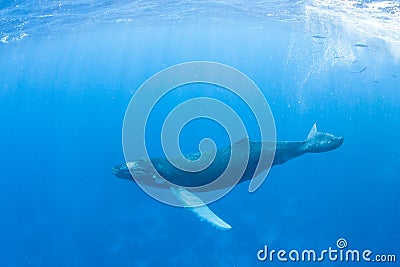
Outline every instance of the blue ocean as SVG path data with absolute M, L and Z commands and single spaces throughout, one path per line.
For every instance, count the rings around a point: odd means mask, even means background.
M 400 260 L 400 148 L 400 1 L 353 0 L 187 1 L 1 0 L 0 5 L 0 266 L 288 266 L 396 266 Z M 127 108 L 144 83 L 162 70 L 187 62 L 210 62 L 234 69 L 246 76 L 259 88 L 273 115 L 277 141 L 305 141 L 315 123 L 320 131 L 345 138 L 341 147 L 325 153 L 307 153 L 280 165 L 273 166 L 260 187 L 255 192 L 249 193 L 249 181 L 238 184 L 220 199 L 207 205 L 211 211 L 233 228 L 226 230 L 218 229 L 187 207 L 175 207 L 161 202 L 148 195 L 137 183 L 116 177 L 112 171 L 113 166 L 126 163 L 123 133 Z M 231 107 L 242 120 L 252 141 L 260 137 L 257 121 L 244 100 L 214 84 L 195 83 L 181 86 L 157 102 L 146 126 L 145 143 L 152 157 L 163 157 L 163 145 L 160 137 L 163 123 L 170 112 L 184 101 L 201 97 L 213 98 Z M 230 145 L 229 133 L 224 126 L 209 119 L 198 118 L 185 125 L 177 139 L 183 153 L 198 152 L 201 139 L 211 138 L 218 149 Z M 216 78 L 229 80 L 229 75 L 215 73 Z M 134 128 L 140 122 L 130 121 Z

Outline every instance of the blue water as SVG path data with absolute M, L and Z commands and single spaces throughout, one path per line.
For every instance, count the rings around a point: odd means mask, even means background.
M 123 1 L 3 1 L 0 5 L 0 183 L 0 266 L 253 266 L 318 265 L 322 263 L 259 262 L 256 253 L 266 244 L 272 249 L 335 249 L 338 238 L 345 238 L 350 249 L 371 250 L 376 254 L 395 254 L 400 261 L 399 198 L 400 178 L 400 105 L 400 37 L 399 2 L 357 1 L 347 6 L 340 1 L 260 1 L 253 3 L 238 1 L 192 1 L 183 3 L 171 1 L 135 1 L 127 4 Z M 221 231 L 198 219 L 189 211 L 163 204 L 147 196 L 136 184 L 112 176 L 111 167 L 124 161 L 121 140 L 122 124 L 126 108 L 134 92 L 150 76 L 169 66 L 194 60 L 213 61 L 229 65 L 243 72 L 260 87 L 274 114 L 278 140 L 304 140 L 313 124 L 317 122 L 319 129 L 345 138 L 344 144 L 337 150 L 322 154 L 308 154 L 273 168 L 261 188 L 251 195 L 247 190 L 248 184 L 240 184 L 221 200 L 209 205 L 214 212 L 232 225 L 233 230 Z M 183 132 L 182 145 L 188 150 L 196 148 L 204 126 L 195 124 Z M 366 262 L 341 263 L 325 260 L 323 266 L 366 266 Z M 207 90 L 205 94 L 219 98 L 220 91 Z

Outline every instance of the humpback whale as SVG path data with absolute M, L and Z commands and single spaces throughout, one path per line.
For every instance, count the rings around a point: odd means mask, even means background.
M 230 225 L 221 219 L 214 213 L 207 206 L 195 193 L 195 189 L 190 192 L 182 187 L 198 187 L 210 183 L 224 171 L 229 161 L 231 149 L 239 149 L 245 143 L 249 144 L 250 151 L 247 166 L 239 182 L 240 183 L 247 181 L 255 177 L 254 173 L 256 169 L 261 152 L 261 148 L 271 150 L 275 149 L 275 154 L 273 159 L 272 166 L 282 164 L 292 159 L 307 153 L 320 153 L 330 151 L 340 147 L 344 139 L 343 137 L 337 137 L 331 134 L 318 131 L 315 123 L 304 141 L 289 141 L 265 142 L 262 146 L 260 142 L 243 139 L 225 148 L 217 150 L 214 160 L 206 169 L 198 173 L 188 172 L 175 168 L 166 158 L 142 159 L 121 164 L 113 167 L 112 172 L 117 177 L 134 181 L 139 179 L 141 183 L 151 186 L 170 190 L 171 194 L 176 197 L 185 208 L 189 209 L 202 219 L 221 229 L 231 229 Z M 200 152 L 185 155 L 188 159 L 193 160 L 199 158 Z M 166 186 L 163 182 L 163 178 L 178 186 L 176 187 Z M 219 182 L 216 189 L 231 186 Z M 151 163 L 157 171 L 150 167 Z

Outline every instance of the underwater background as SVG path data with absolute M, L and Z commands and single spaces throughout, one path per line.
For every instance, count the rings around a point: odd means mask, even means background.
M 400 256 L 400 194 L 400 3 L 396 1 L 346 1 L 334 0 L 276 1 L 103 1 L 81 0 L 49 1 L 1 0 L 0 5 L 0 174 L 0 266 L 249 266 L 322 265 L 308 262 L 259 262 L 256 253 L 266 245 L 275 250 L 336 248 L 336 240 L 345 238 L 350 249 L 371 250 L 376 254 Z M 185 210 L 160 203 L 147 195 L 134 183 L 114 177 L 110 171 L 113 166 L 124 162 L 121 140 L 122 124 L 126 108 L 133 94 L 146 79 L 165 68 L 179 63 L 198 60 L 219 62 L 236 68 L 253 80 L 262 91 L 274 115 L 278 140 L 304 140 L 315 121 L 320 131 L 344 137 L 344 144 L 337 150 L 322 154 L 309 154 L 272 168 L 261 188 L 250 194 L 245 183 L 238 185 L 222 199 L 208 206 L 233 226 L 229 231 L 218 230 Z M 194 125 L 183 133 L 182 144 L 188 151 L 197 149 L 198 138 L 214 130 Z M 335 262 L 324 260 L 323 266 L 364 266 L 369 264 L 393 266 L 397 263 Z M 218 97 L 219 91 L 204 87 L 208 96 Z

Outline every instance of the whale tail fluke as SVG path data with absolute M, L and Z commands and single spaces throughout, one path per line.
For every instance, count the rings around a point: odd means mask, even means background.
M 309 132 L 307 137 L 307 141 L 312 139 L 318 132 L 316 123 L 314 123 L 314 124 Z
M 331 134 L 327 133 L 320 132 L 318 131 L 316 123 L 315 122 L 309 133 L 307 137 L 307 139 L 305 143 L 305 148 L 306 152 L 313 153 L 320 153 L 336 149 L 342 145 L 344 138 L 342 137 L 337 137 Z

